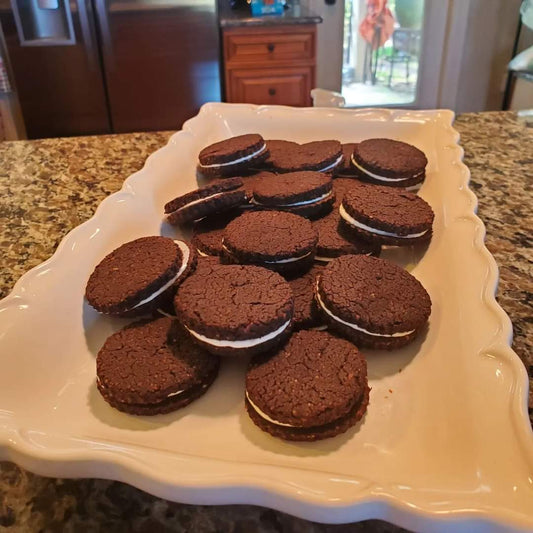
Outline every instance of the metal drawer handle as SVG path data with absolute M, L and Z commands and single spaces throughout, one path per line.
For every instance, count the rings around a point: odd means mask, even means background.
M 274 88 L 270 88 L 269 87 L 268 92 L 270 96 L 274 96 L 276 93 L 276 89 Z
M 268 43 L 267 46 L 267 48 L 269 52 L 273 52 L 275 49 L 275 44 L 271 43 Z

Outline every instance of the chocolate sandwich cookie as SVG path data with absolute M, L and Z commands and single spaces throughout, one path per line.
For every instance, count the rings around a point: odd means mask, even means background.
M 293 296 L 294 303 L 293 324 L 293 330 L 308 329 L 324 326 L 324 322 L 323 318 L 318 308 L 314 295 L 314 289 L 318 275 L 322 272 L 323 266 L 319 265 L 315 265 L 305 274 L 289 281 Z
M 358 171 L 360 178 L 375 184 L 396 187 L 409 187 L 422 182 L 425 177 L 425 169 L 428 161 L 424 153 L 417 148 L 407 143 L 390 139 L 378 138 L 363 141 L 355 146 L 351 159 L 352 166 Z
M 247 264 L 256 264 L 287 275 L 297 275 L 306 271 L 312 266 L 316 249 L 317 235 L 310 221 L 295 214 L 279 211 L 252 211 L 243 214 L 228 224 L 224 232 L 222 260 L 230 263 Z
M 177 316 L 193 340 L 212 353 L 223 355 L 250 355 L 271 349 L 286 338 L 290 332 L 293 313 L 292 293 L 289 285 L 279 274 L 263 268 L 247 265 L 218 265 L 211 261 L 206 261 L 201 264 L 196 273 L 182 284 L 175 297 L 175 307 Z
M 430 240 L 432 233 L 432 226 L 434 215 L 432 208 L 420 196 L 402 189 L 358 183 L 344 195 L 339 211 L 343 223 L 348 233 L 378 244 L 401 246 L 408 246 L 417 242 Z
M 258 208 L 288 211 L 306 217 L 315 218 L 323 215 L 331 211 L 335 198 L 332 188 L 331 174 L 312 171 L 301 171 L 276 175 L 255 184 L 252 201 Z
M 187 193 L 172 200 L 163 207 L 169 223 L 175 225 L 198 220 L 206 216 L 211 215 L 228 210 L 248 202 L 243 186 L 243 182 L 241 178 L 236 177 L 223 180 L 217 180 L 205 186 Z
M 195 246 L 197 253 L 201 256 L 219 256 L 222 251 L 222 241 L 225 227 L 234 219 L 241 214 L 241 210 L 233 210 L 206 217 L 194 223 L 192 231 L 192 236 L 191 243 Z
M 89 304 L 98 311 L 105 314 L 120 316 L 138 316 L 152 312 L 173 298 L 177 285 L 194 270 L 196 263 L 196 253 L 186 242 L 158 236 L 140 238 L 124 244 L 109 254 L 96 266 L 87 283 L 85 296 Z
M 113 407 L 124 412 L 137 415 L 153 415 L 167 413 L 186 406 L 205 393 L 218 374 L 219 366 L 219 358 L 209 353 L 193 343 L 174 320 L 164 317 L 151 321 L 142 321 L 130 325 L 109 337 L 97 355 L 96 361 L 97 373 L 97 387 L 105 400 Z
M 335 176 L 346 178 L 354 177 L 355 178 L 359 176 L 359 172 L 351 163 L 351 158 L 357 143 L 342 143 L 343 159 L 342 164 L 338 166 L 335 172 Z
M 427 292 L 419 281 L 407 271 L 391 262 L 378 258 L 361 255 L 346 255 L 331 261 L 319 277 L 315 290 L 315 296 L 325 319 L 332 329 L 358 345 L 371 348 L 391 350 L 411 343 L 425 326 L 431 312 L 431 301 Z
M 271 178 L 276 176 L 276 174 L 271 172 L 265 171 L 258 171 L 251 174 L 241 176 L 243 183 L 243 187 L 246 193 L 247 198 L 252 199 L 255 188 L 257 185 L 266 182 Z M 253 207 L 252 203 L 240 207 Z
M 342 164 L 343 158 L 342 145 L 336 140 L 315 141 L 299 145 L 301 144 L 288 141 L 274 140 L 268 140 L 267 145 L 270 154 L 263 164 L 264 168 L 278 173 L 293 172 L 307 170 L 334 173 L 337 167 Z
M 335 210 L 327 216 L 312 223 L 318 235 L 317 251 L 315 257 L 315 261 L 326 263 L 339 256 L 350 254 L 359 254 L 379 256 L 381 250 L 381 246 L 353 235 L 346 235 L 347 230 L 342 226 L 339 211 Z
M 262 430 L 278 438 L 294 441 L 315 441 L 336 436 L 346 431 L 360 420 L 366 411 L 369 400 L 369 392 L 366 361 L 354 345 L 327 332 L 313 331 L 300 331 L 292 336 L 283 348 L 273 355 L 256 357 L 251 361 L 246 377 L 245 407 L 252 421 Z
M 210 177 L 221 177 L 236 176 L 245 171 L 251 168 L 256 168 L 268 157 L 269 153 L 264 139 L 258 134 L 246 134 L 237 136 L 218 142 L 206 147 L 199 153 L 197 170 L 204 175 Z
M 340 177 L 333 180 L 333 190 L 335 194 L 335 198 L 334 209 L 338 210 L 344 196 L 350 189 L 356 186 L 359 182 L 356 178 L 350 178 Z

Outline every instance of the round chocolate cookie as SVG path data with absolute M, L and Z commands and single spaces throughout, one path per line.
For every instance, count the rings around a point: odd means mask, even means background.
M 340 205 L 345 194 L 352 188 L 356 186 L 360 182 L 354 178 L 350 178 L 340 177 L 333 180 L 333 190 L 335 194 L 335 198 L 334 209 L 338 209 Z
M 279 211 L 252 211 L 243 214 L 228 224 L 224 233 L 222 258 L 227 262 L 231 263 L 260 265 L 287 275 L 297 275 L 306 271 L 312 266 L 316 249 L 317 235 L 310 221 L 295 214 Z
M 408 246 L 417 242 L 430 240 L 432 233 L 432 225 L 434 218 L 433 210 L 428 203 L 415 194 L 401 189 L 365 184 L 359 182 L 344 195 L 339 211 L 343 223 L 348 233 L 378 244 L 401 246 Z
M 318 234 L 318 238 L 317 251 L 314 260 L 326 263 L 339 256 L 350 254 L 359 254 L 380 256 L 381 246 L 352 235 L 346 236 L 346 231 L 343 227 L 338 210 L 336 210 L 327 216 L 312 223 Z
M 176 321 L 164 317 L 151 321 L 143 321 L 132 324 L 109 337 L 99 352 L 96 359 L 97 375 L 97 386 L 104 399 L 114 408 L 134 415 L 153 415 L 165 413 L 184 407 L 205 393 L 218 374 L 219 366 L 219 358 L 196 346 L 181 329 Z
M 235 176 L 247 170 L 258 166 L 268 157 L 269 153 L 264 139 L 258 134 L 246 134 L 237 136 L 218 142 L 206 147 L 199 153 L 197 170 L 205 176 L 214 177 L 220 177 Z
M 348 178 L 353 177 L 355 178 L 359 176 L 359 172 L 351 163 L 351 158 L 357 143 L 342 143 L 343 159 L 342 164 L 338 166 L 335 172 L 335 176 Z
M 85 296 L 89 304 L 98 311 L 105 314 L 120 316 L 138 316 L 150 313 L 173 298 L 178 284 L 192 272 L 196 265 L 196 252 L 185 242 L 159 236 L 139 238 L 124 244 L 109 254 L 96 266 L 87 283 Z
M 267 181 L 271 178 L 277 176 L 274 173 L 266 171 L 258 171 L 251 174 L 241 176 L 243 183 L 243 187 L 246 193 L 247 198 L 252 199 L 255 188 L 258 184 L 261 184 Z M 241 207 L 253 207 L 253 204 L 248 204 Z
M 268 140 L 267 145 L 270 155 L 265 161 L 263 166 L 268 170 L 272 170 L 279 173 L 308 170 L 333 173 L 338 166 L 342 164 L 343 158 L 342 147 L 340 142 L 334 140 L 316 141 L 311 142 L 300 145 L 300 144 L 288 141 L 274 140 Z
M 323 266 L 317 265 L 303 275 L 289 281 L 293 296 L 294 303 L 293 326 L 293 330 L 308 329 L 324 326 L 324 321 L 314 298 L 314 289 L 318 275 L 322 272 Z
M 369 392 L 366 361 L 354 345 L 327 332 L 311 331 L 301 331 L 294 334 L 278 353 L 252 358 L 246 377 L 245 405 L 251 420 L 261 429 L 278 438 L 295 441 L 315 441 L 339 435 L 354 425 L 364 416 L 369 400 Z
M 355 146 L 351 161 L 352 166 L 358 171 L 360 178 L 376 184 L 397 187 L 410 187 L 423 181 L 425 177 L 425 169 L 428 161 L 424 153 L 417 148 L 407 143 L 390 139 L 378 138 L 363 141 Z
M 238 210 L 233 210 L 223 213 L 206 217 L 194 223 L 192 233 L 191 243 L 195 246 L 196 250 L 200 256 L 217 256 L 221 255 L 222 249 L 222 241 L 225 227 L 234 219 L 242 213 Z
M 175 307 L 178 318 L 194 340 L 212 353 L 224 355 L 249 355 L 266 351 L 284 340 L 290 332 L 293 313 L 292 293 L 289 284 L 278 274 L 266 269 L 254 266 L 230 265 L 218 265 L 211 261 L 201 263 L 196 273 L 180 286 L 175 298 Z
M 431 299 L 420 282 L 408 272 L 391 262 L 378 258 L 361 255 L 346 255 L 331 261 L 319 277 L 315 290 L 315 296 L 326 320 L 331 328 L 358 345 L 371 348 L 388 350 L 401 347 L 411 342 L 425 326 L 431 312 Z
M 276 175 L 257 183 L 254 188 L 252 203 L 261 208 L 289 211 L 304 217 L 315 218 L 323 215 L 331 211 L 335 198 L 332 188 L 331 174 L 312 171 L 301 171 Z
M 243 182 L 241 178 L 236 177 L 223 180 L 216 180 L 205 186 L 187 193 L 174 199 L 166 204 L 164 208 L 167 219 L 170 224 L 181 224 L 201 219 L 206 216 L 221 212 L 238 206 L 247 203 L 246 191 L 242 188 Z

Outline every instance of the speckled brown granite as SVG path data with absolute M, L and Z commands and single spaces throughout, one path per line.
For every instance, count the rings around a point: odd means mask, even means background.
M 123 179 L 140 168 L 148 155 L 166 142 L 170 132 L 0 143 L 0 240 L 2 252 L 2 268 L 0 274 L 0 297 L 6 296 L 15 282 L 25 271 L 47 259 L 67 232 L 91 216 L 102 199 L 120 188 Z M 191 506 L 164 501 L 121 483 L 98 480 L 66 480 L 48 479 L 31 474 L 10 463 L 0 463 L 0 530 L 11 532 L 56 532 L 102 531 L 168 532 L 172 531 L 253 533 L 258 532 L 333 533 L 384 532 L 399 533 L 401 529 L 380 521 L 368 521 L 353 525 L 318 525 L 274 511 L 252 506 Z M 533 171 L 533 130 L 518 122 L 514 113 L 463 114 L 456 122 L 465 152 L 465 161 L 472 173 L 471 186 L 479 198 L 478 213 L 487 226 L 486 243 L 500 267 L 499 302 L 511 318 L 515 331 L 513 347 L 533 375 L 533 336 L 531 295 L 533 291 L 533 254 L 531 250 L 531 230 L 533 226 L 531 186 Z

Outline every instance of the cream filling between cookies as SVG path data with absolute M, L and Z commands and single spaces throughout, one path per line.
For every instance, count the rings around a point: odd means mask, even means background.
M 409 335 L 416 330 L 412 330 L 404 332 L 399 332 L 391 334 L 387 334 L 375 333 L 367 330 L 355 324 L 346 321 L 338 317 L 327 308 L 322 300 L 320 296 L 317 281 L 316 288 L 316 296 L 319 304 L 322 309 L 330 316 L 335 320 L 351 328 L 371 336 L 388 338 L 401 337 Z
M 257 407 L 252 401 L 249 396 L 248 391 L 245 391 L 245 394 L 248 401 L 256 413 L 262 418 L 273 424 L 281 426 L 290 427 L 298 427 L 291 424 L 283 423 L 279 421 L 273 419 Z
M 180 390 L 175 392 L 174 392 L 167 395 L 167 399 L 168 398 L 175 396 L 176 396 L 183 393 L 184 392 L 186 391 L 184 390 Z
M 222 196 L 226 191 L 217 193 L 198 199 L 187 203 L 181 207 L 170 213 L 166 215 L 168 216 L 177 213 L 184 209 L 189 207 L 206 201 L 215 198 Z
M 424 230 L 423 232 L 405 235 L 400 235 L 398 234 L 377 229 L 364 224 L 356 220 L 347 213 L 342 203 L 339 208 L 339 212 L 341 217 L 349 224 L 374 234 L 393 237 L 396 238 L 406 239 L 419 237 L 425 234 L 429 230 Z
M 230 162 L 214 164 L 204 165 L 199 162 L 199 167 L 204 168 L 208 168 L 223 167 L 240 163 L 251 159 L 262 153 L 266 148 L 266 144 L 263 144 L 262 147 L 255 152 L 249 155 L 241 157 Z
M 319 172 L 324 172 L 331 169 L 335 167 L 341 162 L 343 158 L 343 154 L 341 152 L 341 154 L 337 159 L 336 161 L 324 168 L 319 170 Z
M 329 197 L 333 194 L 332 190 L 324 194 L 319 197 L 304 201 L 287 204 L 282 204 L 270 205 L 264 204 L 252 198 L 252 203 L 260 206 L 269 207 L 295 207 L 299 206 L 306 205 L 318 202 Z
M 233 341 L 224 339 L 212 339 L 197 332 L 184 325 L 184 326 L 189 332 L 192 335 L 201 341 L 205 343 L 216 347 L 242 349 L 253 347 L 273 339 L 282 333 L 290 324 L 291 320 L 289 320 L 273 332 L 258 338 L 242 340 L 237 340 Z
M 166 283 L 160 288 L 143 300 L 127 310 L 127 311 L 132 310 L 151 301 L 161 294 L 166 290 L 172 286 L 183 273 L 188 265 L 190 254 L 190 250 L 188 246 L 183 241 L 175 240 L 175 242 L 182 252 L 183 256 L 182 260 L 182 264 L 177 273 L 171 280 Z
M 374 179 L 386 182 L 399 182 L 409 180 L 420 176 L 425 172 L 423 170 L 413 175 L 406 178 L 392 178 L 379 175 L 373 173 L 364 168 L 356 161 L 352 154 L 351 161 L 354 166 L 361 171 Z
M 259 262 L 266 264 L 280 264 L 293 262 L 298 261 L 304 259 L 309 256 L 311 253 L 310 251 L 302 256 L 294 257 L 286 259 L 279 260 L 273 261 L 268 261 L 264 260 Z M 228 253 L 233 255 L 233 253 L 227 247 L 223 242 L 222 244 L 222 248 L 228 252 Z

